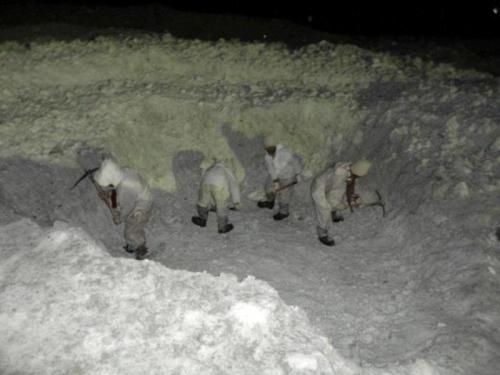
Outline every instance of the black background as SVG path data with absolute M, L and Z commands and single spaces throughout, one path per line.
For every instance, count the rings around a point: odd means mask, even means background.
M 363 2 L 358 1 L 308 0 L 300 3 L 292 1 L 234 0 L 163 0 L 149 1 L 127 0 L 69 0 L 65 1 L 51 0 L 3 0 L 0 9 L 4 14 L 4 19 L 10 5 L 18 10 L 22 7 L 30 8 L 54 5 L 84 6 L 89 8 L 108 7 L 118 8 L 163 5 L 179 10 L 198 13 L 247 15 L 253 17 L 285 19 L 323 31 L 355 35 L 431 35 L 454 36 L 500 36 L 500 0 L 413 1 L 401 0 L 397 2 L 377 1 L 376 0 Z M 493 9 L 499 9 L 496 15 Z
M 155 4 L 168 6 L 180 10 L 201 13 L 246 15 L 256 17 L 286 19 L 312 27 L 319 30 L 352 34 L 375 35 L 387 34 L 400 35 L 445 35 L 449 36 L 468 35 L 499 35 L 500 27 L 500 14 L 494 14 L 495 7 L 500 13 L 500 0 L 458 1 L 412 1 L 402 0 L 398 2 L 370 1 L 365 2 L 355 1 L 308 0 L 301 3 L 291 1 L 199 0 L 159 0 L 155 1 L 115 0 L 100 1 L 92 0 L 55 1 L 31 1 L 26 4 L 63 4 L 93 7 L 103 6 L 120 7 L 138 6 Z

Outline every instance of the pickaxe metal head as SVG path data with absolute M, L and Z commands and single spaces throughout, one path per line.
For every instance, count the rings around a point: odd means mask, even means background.
M 83 180 L 90 175 L 90 176 L 96 171 L 100 168 L 98 167 L 90 169 L 89 169 L 85 171 L 85 172 L 74 184 L 71 188 L 70 190 L 72 190 Z
M 378 190 L 375 190 L 376 195 L 377 194 L 379 201 L 375 204 L 382 208 L 383 217 L 387 216 L 386 215 L 385 204 L 380 193 L 379 194 Z

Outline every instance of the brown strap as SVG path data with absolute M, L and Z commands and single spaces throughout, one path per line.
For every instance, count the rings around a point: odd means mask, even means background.
M 117 193 L 116 189 L 113 189 L 111 192 L 111 205 L 113 209 L 116 208 L 117 208 Z
M 117 207 L 117 193 L 116 189 L 112 189 L 111 191 L 106 191 L 101 188 L 98 184 L 94 182 L 94 185 L 97 191 L 99 198 L 104 201 L 104 202 L 108 207 L 110 209 L 116 209 Z
M 347 179 L 346 188 L 346 196 L 348 205 L 351 212 L 353 212 L 353 207 L 358 207 L 359 204 L 358 204 L 357 200 L 359 199 L 359 195 L 355 193 L 355 188 L 356 176 L 352 175 Z

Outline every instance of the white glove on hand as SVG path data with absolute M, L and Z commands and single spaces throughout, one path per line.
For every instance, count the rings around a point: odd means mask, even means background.
M 272 188 L 274 193 L 275 193 L 279 190 L 280 186 L 280 182 L 278 181 L 273 181 L 273 185 Z
M 113 224 L 118 225 L 122 223 L 121 216 L 121 212 L 118 210 L 113 210 L 112 213 Z

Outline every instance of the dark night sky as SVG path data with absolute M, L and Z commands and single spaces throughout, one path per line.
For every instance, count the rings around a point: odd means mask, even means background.
M 279 18 L 292 20 L 320 30 L 349 34 L 387 34 L 468 36 L 481 35 L 500 35 L 500 0 L 452 1 L 410 1 L 402 0 L 398 2 L 376 1 L 363 1 L 308 0 L 298 4 L 292 1 L 258 0 L 251 1 L 243 0 L 158 0 L 154 1 L 122 0 L 108 0 L 104 1 L 92 0 L 24 0 L 25 4 L 60 4 L 83 5 L 90 7 L 106 5 L 115 7 L 136 6 L 147 4 L 163 4 L 180 10 L 203 13 L 247 15 L 251 17 Z M 24 3 L 16 0 L 15 4 Z

